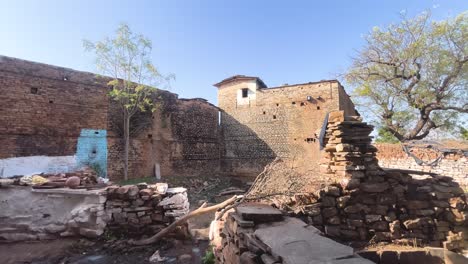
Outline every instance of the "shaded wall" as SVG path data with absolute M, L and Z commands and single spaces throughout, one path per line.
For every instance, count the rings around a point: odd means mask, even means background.
M 255 176 L 262 171 L 265 165 L 276 157 L 292 161 L 292 166 L 301 171 L 313 171 L 317 169 L 317 165 L 319 158 L 319 143 L 317 139 L 317 135 L 328 112 L 341 109 L 340 99 L 348 96 L 338 89 L 342 88 L 337 81 L 327 81 L 270 88 L 253 89 L 255 96 L 249 96 L 250 102 L 237 102 L 238 93 L 242 88 L 247 87 L 248 83 L 241 81 L 236 81 L 225 85 L 219 88 L 218 93 L 219 106 L 222 110 L 221 123 L 225 146 L 223 163 L 227 171 L 231 174 L 239 176 Z M 348 103 L 343 103 L 343 107 L 353 107 Z

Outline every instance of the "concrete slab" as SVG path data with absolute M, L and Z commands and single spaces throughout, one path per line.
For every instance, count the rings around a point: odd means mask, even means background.
M 294 218 L 286 217 L 284 221 L 276 222 L 271 225 L 263 224 L 255 231 L 254 235 L 269 247 L 274 253 L 282 258 L 284 264 L 325 263 L 345 263 L 346 257 L 352 263 L 372 263 L 367 260 L 353 256 L 353 248 L 338 243 L 332 240 L 322 236 L 316 230 L 306 228 L 306 223 Z M 344 261 L 339 262 L 340 258 Z
M 256 223 L 269 222 L 282 220 L 283 216 L 281 211 L 270 206 L 263 204 L 251 203 L 236 207 L 237 214 L 241 216 L 243 220 L 253 221 Z

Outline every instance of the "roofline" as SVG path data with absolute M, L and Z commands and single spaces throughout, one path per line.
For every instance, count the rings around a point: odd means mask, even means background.
M 266 88 L 263 90 L 278 89 L 283 88 L 296 86 L 303 85 L 313 84 L 328 83 L 337 83 L 341 85 L 341 84 L 338 80 L 334 79 L 330 79 L 332 80 L 324 80 L 312 82 L 303 83 L 287 85 L 272 87 Z
M 260 85 L 262 87 L 267 87 L 265 83 L 259 77 L 251 76 L 239 75 L 235 75 L 230 77 L 229 77 L 217 83 L 216 83 L 212 85 L 218 88 L 221 86 L 221 85 L 229 83 L 233 81 L 242 80 L 253 80 L 257 81 Z

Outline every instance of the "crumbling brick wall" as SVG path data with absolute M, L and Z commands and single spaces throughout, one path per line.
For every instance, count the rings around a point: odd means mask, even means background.
M 431 173 L 435 173 L 440 175 L 452 177 L 457 182 L 464 186 L 468 186 L 468 158 L 466 153 L 460 150 L 443 153 L 434 149 L 426 147 L 426 148 L 416 146 L 410 150 L 415 156 L 424 161 L 429 163 L 436 160 L 441 155 L 441 160 L 432 165 L 418 165 L 414 159 L 410 157 L 403 151 L 401 146 L 397 144 L 375 144 L 378 149 L 377 156 L 380 166 L 386 168 L 391 168 L 406 169 L 426 172 Z
M 43 166 L 52 166 L 58 163 L 70 166 L 76 156 L 81 160 L 88 155 L 77 151 L 78 139 L 83 131 L 102 131 L 107 133 L 107 176 L 113 180 L 121 179 L 123 168 L 123 144 L 118 126 L 123 122 L 117 104 L 108 97 L 108 89 L 105 79 L 96 77 L 95 74 L 12 58 L 0 56 L 0 125 L 0 177 L 2 177 L 3 166 L 8 166 L 14 162 L 2 162 L 8 158 L 19 158 L 41 156 L 41 161 L 50 157 L 67 157 L 62 160 L 51 159 Z M 157 163 L 163 176 L 179 175 L 186 176 L 205 174 L 216 174 L 219 170 L 219 157 L 220 141 L 218 125 L 218 109 L 202 99 L 179 99 L 177 94 L 159 90 L 153 99 L 161 106 L 155 113 L 145 113 L 140 115 L 147 118 L 150 124 L 132 137 L 129 162 L 130 178 L 154 176 Z M 31 159 L 15 161 L 14 166 L 31 166 Z M 95 155 L 90 147 L 90 155 Z

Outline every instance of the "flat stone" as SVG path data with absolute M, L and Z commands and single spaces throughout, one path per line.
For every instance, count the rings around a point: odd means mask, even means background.
M 269 222 L 282 220 L 283 216 L 281 211 L 272 207 L 268 205 L 262 204 L 257 204 L 251 203 L 253 204 L 249 204 L 243 205 L 236 207 L 237 214 L 241 216 L 243 220 L 252 221 L 256 223 Z
M 271 249 L 272 252 L 283 260 L 283 263 L 294 264 L 331 262 L 331 261 L 352 256 L 354 252 L 352 248 L 338 243 L 306 228 L 298 221 L 287 221 L 289 217 L 286 217 L 284 221 L 272 223 L 269 225 L 262 225 L 255 231 L 254 235 Z
M 375 193 L 379 193 L 384 191 L 388 189 L 389 188 L 389 184 L 387 182 L 383 182 L 381 183 L 360 183 L 362 184 L 358 187 L 363 191 L 366 192 Z

